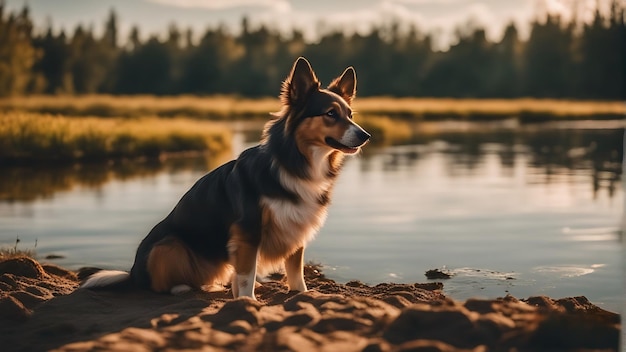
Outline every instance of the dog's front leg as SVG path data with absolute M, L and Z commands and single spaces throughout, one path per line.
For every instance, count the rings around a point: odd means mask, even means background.
M 254 292 L 256 280 L 258 250 L 255 246 L 247 245 L 242 245 L 235 251 L 235 271 L 233 281 L 233 293 L 235 298 L 246 296 L 256 300 Z
M 231 239 L 228 246 L 230 259 L 235 269 L 232 281 L 232 290 L 234 298 L 246 296 L 256 300 L 254 290 L 256 281 L 258 253 L 259 251 L 258 246 L 252 244 L 245 240 L 238 226 L 231 227 Z
M 301 247 L 288 257 L 285 260 L 285 267 L 287 278 L 287 282 L 290 290 L 293 290 L 303 292 L 308 291 L 304 280 L 303 263 L 304 251 L 304 247 Z

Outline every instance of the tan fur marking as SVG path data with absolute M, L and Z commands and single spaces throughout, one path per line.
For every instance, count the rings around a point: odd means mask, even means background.
M 339 151 L 334 150 L 331 154 L 330 154 L 328 159 L 329 161 L 329 171 L 332 175 L 336 175 L 339 171 L 339 170 L 343 163 L 344 158 L 344 154 Z
M 233 265 L 237 274 L 249 273 L 251 270 L 255 269 L 257 263 L 255 261 L 258 248 L 250 243 L 241 227 L 234 223 L 230 228 L 230 237 L 228 246 L 231 249 L 229 253 L 232 265 Z
M 288 214 L 284 213 L 281 209 L 282 205 L 278 203 L 273 203 L 269 200 L 265 200 L 262 205 L 263 223 L 263 231 L 262 240 L 260 246 L 260 255 L 259 262 L 261 267 L 274 265 L 283 260 L 288 256 L 294 253 L 297 249 L 306 245 L 315 235 L 324 221 L 326 216 L 326 207 L 319 205 L 317 198 L 311 200 L 311 205 L 306 205 L 307 209 L 301 212 L 292 204 L 285 203 L 284 206 L 289 208 L 294 213 Z
M 328 147 L 325 141 L 325 137 L 331 137 L 336 140 L 340 140 L 350 125 L 345 121 L 340 120 L 330 125 L 322 115 L 317 117 L 307 118 L 298 126 L 295 132 L 296 143 L 299 151 L 310 161 L 312 161 L 311 149 L 310 146 L 317 146 Z
M 292 254 L 285 259 L 285 270 L 289 281 L 294 282 L 296 278 L 302 277 L 303 273 L 301 272 L 303 269 L 304 247 L 301 247 Z M 295 287 L 290 287 L 291 290 L 298 289 Z M 293 283 L 289 286 L 295 286 Z
M 269 207 L 263 205 L 262 210 L 262 232 L 263 230 L 261 248 L 261 259 L 263 266 L 270 265 L 274 262 L 284 258 L 292 250 L 291 246 L 298 245 L 295 243 L 286 243 L 280 240 L 286 239 L 281 236 L 282 232 L 276 223 L 274 215 Z M 292 228 L 291 231 L 301 231 L 297 228 Z
M 324 138 L 328 126 L 324 123 L 324 119 L 319 117 L 305 119 L 297 128 L 295 134 L 295 138 L 298 149 L 309 161 L 312 161 L 311 148 L 308 146 L 316 145 L 323 146 L 325 145 Z
M 173 238 L 168 238 L 157 243 L 150 252 L 147 262 L 147 267 L 151 280 L 151 286 L 154 291 L 159 292 L 169 292 L 173 286 L 178 285 L 185 284 L 197 289 L 204 285 L 211 284 L 215 281 L 223 279 L 228 274 L 228 268 L 226 263 L 211 263 L 197 256 L 181 242 Z

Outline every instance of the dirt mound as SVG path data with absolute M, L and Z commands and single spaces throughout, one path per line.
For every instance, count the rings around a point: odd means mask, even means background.
M 0 263 L 0 334 L 0 343 L 5 351 L 57 350 L 62 351 L 105 350 L 186 350 L 401 351 L 408 351 L 563 350 L 618 350 L 620 315 L 602 310 L 581 296 L 556 300 L 546 297 L 532 297 L 522 301 L 511 296 L 490 300 L 471 299 L 461 303 L 441 295 L 441 284 L 381 284 L 372 287 L 356 281 L 342 285 L 327 278 L 315 267 L 307 266 L 305 277 L 311 291 L 304 293 L 287 292 L 283 277 L 277 275 L 257 289 L 258 302 L 246 298 L 233 300 L 229 290 L 214 292 L 191 292 L 181 296 L 164 295 L 145 291 L 106 291 L 76 290 L 77 280 L 73 273 L 55 266 L 40 265 L 35 261 L 23 258 L 11 263 Z
M 72 272 L 52 264 L 41 265 L 30 257 L 16 257 L 0 262 L 0 320 L 26 320 L 32 313 L 32 309 L 40 303 L 59 295 L 65 295 L 71 293 L 78 285 L 76 275 Z

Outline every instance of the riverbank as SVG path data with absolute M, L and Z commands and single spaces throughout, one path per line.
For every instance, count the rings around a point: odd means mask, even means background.
M 0 113 L 0 166 L 15 165 L 19 166 L 79 163 L 101 163 L 105 161 L 135 160 L 140 159 L 153 160 L 171 156 L 203 153 L 213 156 L 221 154 L 231 149 L 234 123 L 208 121 L 185 118 L 165 118 L 161 117 L 133 118 L 74 117 L 59 115 L 17 112 Z M 408 140 L 412 135 L 411 127 L 404 121 L 395 121 L 385 116 L 369 116 L 359 121 L 363 127 L 371 133 L 375 144 L 379 145 Z
M 120 117 L 141 117 L 145 116 L 174 117 L 183 116 L 189 118 L 219 120 L 267 119 L 270 112 L 281 110 L 278 99 L 273 97 L 252 99 L 229 96 L 140 96 L 83 95 L 85 96 L 33 96 L 4 98 L 0 99 L 0 112 L 17 110 L 27 112 L 73 116 Z M 626 105 L 621 101 L 583 101 L 523 98 L 511 99 L 470 99 L 424 98 L 360 97 L 354 103 L 354 110 L 363 115 L 376 115 L 413 120 L 442 120 L 446 119 L 483 120 L 516 118 L 524 122 L 543 121 L 555 119 L 620 119 L 626 117 Z
M 71 117 L 19 112 L 0 113 L 0 161 L 2 165 L 13 164 L 26 164 L 100 161 L 113 159 L 156 158 L 169 154 L 193 151 L 199 151 L 217 154 L 229 149 L 231 145 L 231 133 L 230 129 L 212 122 L 187 119 L 165 119 L 154 117 L 128 118 Z
M 385 283 L 371 286 L 355 281 L 342 285 L 327 278 L 315 266 L 306 266 L 305 274 L 310 291 L 305 293 L 288 292 L 282 276 L 277 275 L 257 289 L 258 302 L 247 299 L 232 300 L 229 289 L 212 292 L 193 292 L 180 296 L 174 296 L 135 291 L 120 292 L 77 290 L 78 280 L 75 273 L 51 264 L 41 264 L 29 258 L 17 257 L 0 262 L 0 342 L 7 351 L 53 350 L 60 351 L 105 350 L 206 349 L 213 350 L 281 350 L 304 351 L 314 350 L 373 351 L 406 350 L 458 351 L 510 350 L 531 351 L 543 350 L 578 351 L 595 350 L 618 351 L 620 318 L 618 314 L 603 310 L 582 297 L 555 299 L 541 296 L 520 300 L 511 296 L 488 300 L 471 299 L 464 302 L 453 301 L 441 294 L 441 283 L 391 284 Z
M 90 162 L 117 159 L 156 158 L 177 153 L 196 152 L 220 153 L 230 148 L 232 133 L 232 122 L 250 121 L 261 123 L 270 119 L 270 112 L 281 110 L 278 99 L 272 98 L 249 99 L 230 96 L 201 97 L 197 96 L 123 96 L 89 95 L 85 96 L 37 96 L 0 98 L 0 165 L 17 164 L 30 165 L 44 163 Z M 450 99 L 367 97 L 357 99 L 354 105 L 356 121 L 372 134 L 372 144 L 382 145 L 406 142 L 415 134 L 415 123 L 436 123 L 443 120 L 474 122 L 497 120 L 522 123 L 569 120 L 623 119 L 626 114 L 626 106 L 623 102 L 522 99 L 499 100 L 495 99 Z

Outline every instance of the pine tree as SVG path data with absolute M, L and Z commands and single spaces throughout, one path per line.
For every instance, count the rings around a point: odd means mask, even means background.
M 0 96 L 23 94 L 34 77 L 32 72 L 36 57 L 36 51 L 32 43 L 32 32 L 33 26 L 31 21 L 28 7 L 24 7 L 20 14 L 16 15 L 10 14 L 5 17 L 4 8 L 4 3 L 0 1 Z

